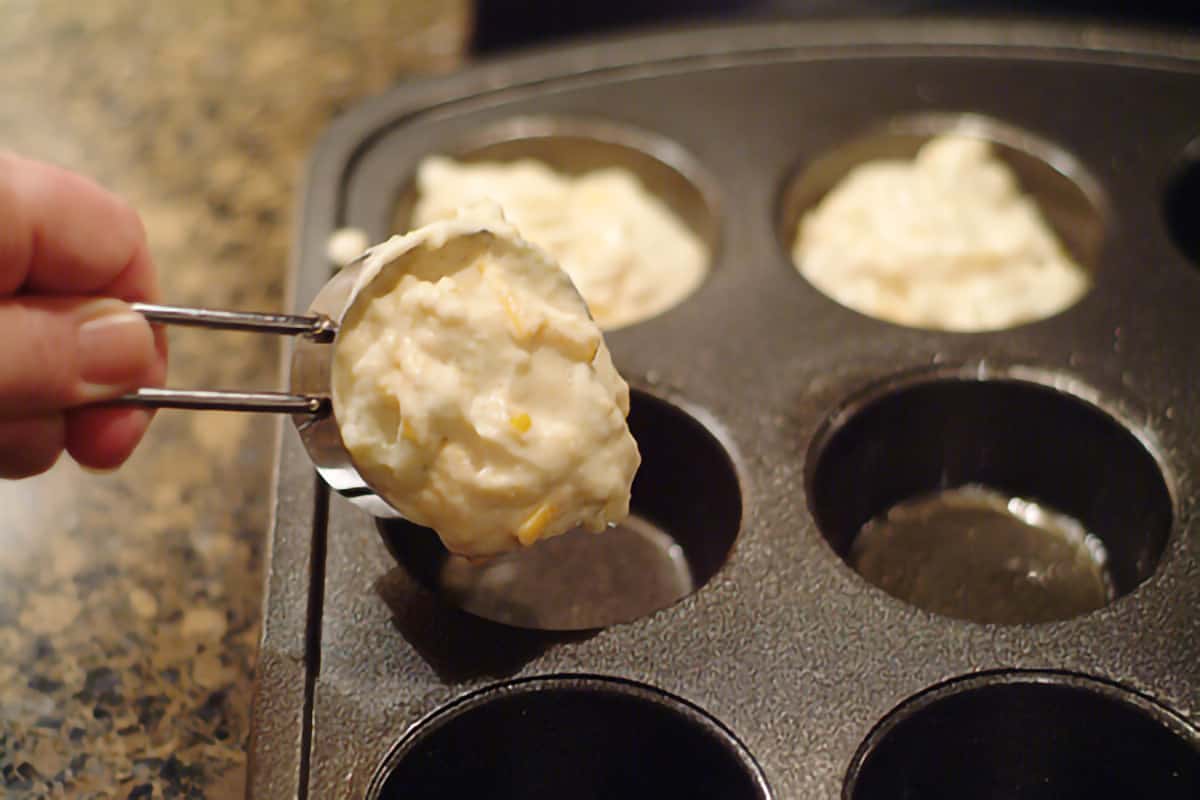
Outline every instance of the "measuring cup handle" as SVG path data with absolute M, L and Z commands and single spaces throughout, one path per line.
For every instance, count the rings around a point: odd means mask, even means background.
M 295 315 L 210 309 L 143 303 L 132 303 L 132 310 L 142 314 L 147 320 L 160 323 L 220 329 L 249 331 L 289 335 L 302 334 L 319 341 L 331 341 L 336 333 L 337 324 L 324 315 Z
M 325 415 L 330 409 L 330 400 L 323 397 L 270 392 L 246 392 L 141 388 L 136 392 L 122 396 L 106 403 L 118 405 L 138 405 L 142 407 L 278 413 Z

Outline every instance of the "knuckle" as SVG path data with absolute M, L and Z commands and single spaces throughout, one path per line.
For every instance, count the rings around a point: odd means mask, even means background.
M 32 410 L 39 407 L 54 406 L 69 402 L 75 390 L 74 369 L 74 343 L 68 340 L 65 328 L 54 314 L 26 307 L 18 302 L 0 304 L 0 336 L 5 342 L 8 353 L 0 362 L 0 408 Z

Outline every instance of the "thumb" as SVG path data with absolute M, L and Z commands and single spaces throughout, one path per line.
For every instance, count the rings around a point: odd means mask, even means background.
M 0 417 L 26 416 L 32 413 L 58 410 L 116 397 L 142 384 L 152 374 L 157 358 L 152 330 L 145 319 L 118 299 L 76 298 L 15 297 L 0 301 L 0 409 Z

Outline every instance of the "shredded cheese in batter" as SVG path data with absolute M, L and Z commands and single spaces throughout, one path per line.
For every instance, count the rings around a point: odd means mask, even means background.
M 567 277 L 545 253 L 523 240 L 497 211 L 474 209 L 457 219 L 439 221 L 371 249 L 337 336 L 332 378 L 334 410 L 346 449 L 367 483 L 406 518 L 436 530 L 449 550 L 470 557 L 488 556 L 560 534 L 581 524 L 597 532 L 627 516 L 632 480 L 641 459 L 628 427 L 629 391 L 613 365 L 601 333 Z

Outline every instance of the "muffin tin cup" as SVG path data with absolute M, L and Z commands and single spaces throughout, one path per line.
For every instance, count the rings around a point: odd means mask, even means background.
M 1077 395 L 1034 379 L 1054 377 L 1020 369 L 981 370 L 977 367 L 939 370 L 900 377 L 865 392 L 834 412 L 815 440 L 807 459 L 810 510 L 831 547 L 876 585 L 925 609 L 980 622 L 1044 622 L 1085 613 L 1136 590 L 1156 569 L 1174 522 L 1173 496 L 1152 448 L 1122 423 Z M 910 534 L 903 544 L 879 537 L 864 546 L 864 526 L 903 502 L 948 491 L 961 491 L 985 489 L 1008 501 L 1001 512 L 1016 515 L 1035 502 L 1034 518 L 1064 515 L 1075 530 L 1061 532 L 1087 537 L 1071 549 L 1092 548 L 1109 597 L 1081 599 L 1088 578 L 1061 558 L 1062 547 L 1052 547 L 1060 564 L 1039 553 L 1042 544 L 1064 542 L 1053 521 L 1034 538 L 1015 542 L 1010 528 L 980 517 L 978 503 L 961 503 L 956 523 L 980 538 L 971 548 L 951 549 L 959 534 Z M 986 537 L 999 538 L 1019 549 L 993 549 Z M 939 513 L 927 505 L 924 515 Z
M 395 800 L 408 797 L 471 797 L 549 800 L 566 796 L 599 800 L 615 797 L 650 800 L 673 796 L 719 800 L 770 800 L 761 771 L 732 734 L 697 707 L 643 685 L 600 677 L 572 675 L 547 677 L 505 683 L 479 691 L 438 712 L 411 729 L 382 763 L 366 795 L 372 800 Z
M 976 675 L 951 681 L 910 698 L 890 713 L 866 739 L 851 763 L 842 797 L 846 800 L 881 800 L 898 797 L 1018 797 L 1030 799 L 1153 797 L 1162 800 L 1187 800 L 1200 792 L 1200 737 L 1184 720 L 1151 700 L 1115 685 L 1068 673 L 1009 671 Z
M 1200 138 L 1189 143 L 1169 177 L 1163 200 L 1163 212 L 1171 238 L 1181 253 L 1195 266 L 1200 268 L 1200 227 L 1194 223 L 1200 213 Z
M 440 147 L 435 154 L 452 158 L 461 163 L 508 163 L 529 159 L 545 164 L 559 174 L 576 177 L 597 169 L 620 168 L 634 175 L 649 194 L 662 201 L 709 250 L 710 262 L 719 245 L 719 198 L 708 175 L 694 157 L 674 141 L 645 130 L 614 123 L 602 117 L 578 115 L 533 115 L 507 118 Z M 409 231 L 418 193 L 414 174 L 408 173 L 397 194 L 391 226 L 394 233 Z
M 633 621 L 668 607 L 699 589 L 719 571 L 733 547 L 741 525 L 742 502 L 735 464 L 718 439 L 693 417 L 677 407 L 636 389 L 631 395 L 629 425 L 643 459 L 633 483 L 629 518 L 599 535 L 581 529 L 480 563 L 448 554 L 433 531 L 402 520 L 378 520 L 378 527 L 392 555 L 425 587 L 446 602 L 485 619 L 517 627 L 564 631 L 596 629 Z
M 801 220 L 818 206 L 828 192 L 846 179 L 856 168 L 874 161 L 911 162 L 923 145 L 938 136 L 958 136 L 987 142 L 993 159 L 1004 165 L 1016 180 L 1021 194 L 1031 199 L 1070 259 L 1092 278 L 1101 259 L 1109 214 L 1109 202 L 1098 181 L 1070 151 L 1038 135 L 988 116 L 975 113 L 928 112 L 899 115 L 820 156 L 802 163 L 785 185 L 780 199 L 777 231 L 781 247 L 789 261 L 795 261 L 792 252 L 801 231 Z M 1042 316 L 1003 326 L 983 326 L 968 332 L 1002 330 L 1046 318 Z M 1078 302 L 1078 298 L 1046 317 L 1056 315 Z M 800 264 L 792 263 L 799 273 Z
M 1155 788 L 1195 753 L 1194 708 L 1200 707 L 1200 557 L 1196 552 L 1197 397 L 1192 378 L 1200 358 L 1200 277 L 1171 232 L 1197 135 L 1200 44 L 1177 38 L 1022 24 L 863 24 L 744 26 L 630 38 L 510 59 L 400 89 L 365 104 L 335 124 L 313 157 L 298 230 L 295 305 L 303 308 L 330 275 L 325 240 L 340 227 L 362 228 L 373 241 L 394 232 L 418 161 L 427 155 L 566 142 L 579 154 L 579 137 L 619 144 L 633 163 L 658 164 L 677 177 L 714 259 L 705 283 L 671 310 L 606 335 L 615 363 L 636 390 L 633 419 L 649 455 L 634 509 L 679 543 L 694 591 L 604 618 L 570 617 L 569 592 L 538 600 L 571 624 L 544 624 L 522 612 L 488 616 L 440 583 L 445 554 L 315 485 L 295 436 L 283 437 L 250 782 L 254 796 L 367 797 L 383 788 L 394 758 L 440 719 L 459 719 L 470 737 L 490 730 L 455 711 L 516 684 L 536 694 L 562 680 L 616 680 L 695 705 L 720 729 L 736 733 L 738 764 L 756 764 L 769 797 L 823 799 L 871 791 L 865 770 L 886 747 L 881 732 L 919 732 L 895 752 L 925 754 L 943 745 L 905 709 L 936 708 L 928 699 L 988 697 L 981 673 L 1008 692 L 1053 683 L 1052 698 L 1084 696 L 1082 716 L 1111 714 L 1164 732 L 1169 759 L 1138 768 Z M 1002 331 L 960 334 L 906 328 L 862 316 L 827 299 L 801 277 L 789 259 L 789 226 L 826 179 L 849 164 L 846 148 L 911 145 L 946 126 L 973 126 L 1003 145 L 1063 238 L 1092 274 L 1092 289 L 1077 304 L 1052 317 Z M 915 495 L 978 484 L 1070 515 L 1105 545 L 1114 597 L 1092 610 L 995 624 L 919 607 L 874 586 L 844 560 L 863 521 Z M 1012 702 L 1035 718 L 1046 709 L 1037 688 Z M 1025 675 L 1073 675 L 1064 683 Z

